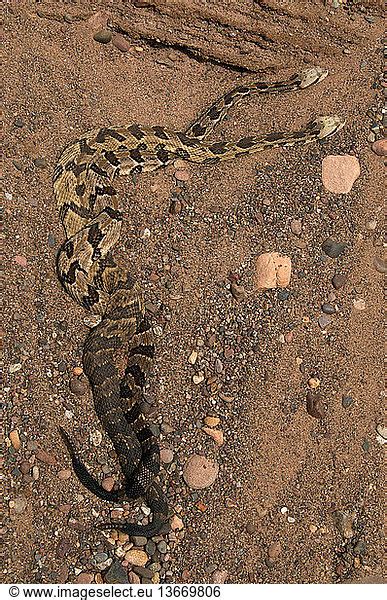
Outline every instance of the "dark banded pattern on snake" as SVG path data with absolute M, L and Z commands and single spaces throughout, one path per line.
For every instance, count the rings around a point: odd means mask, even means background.
M 274 147 L 308 143 L 331 136 L 344 125 L 340 117 L 323 117 L 312 121 L 301 131 L 246 136 L 238 141 L 207 143 L 203 141 L 225 117 L 229 109 L 250 94 L 287 92 L 299 90 L 324 79 L 328 72 L 318 68 L 311 68 L 285 81 L 272 83 L 260 82 L 238 87 L 223 96 L 207 110 L 184 132 L 176 132 L 160 126 L 150 127 L 136 125 L 102 128 L 96 128 L 65 148 L 54 171 L 54 191 L 66 237 L 57 255 L 57 275 L 64 289 L 80 306 L 102 317 L 100 324 L 90 330 L 84 343 L 83 366 L 91 386 L 95 409 L 102 426 L 111 440 L 117 454 L 124 480 L 119 489 L 108 492 L 88 471 L 80 459 L 67 433 L 60 427 L 61 434 L 70 454 L 75 472 L 82 483 L 94 494 L 104 500 L 115 502 L 144 497 L 153 514 L 152 522 L 145 526 L 132 523 L 106 523 L 102 528 L 117 528 L 132 535 L 151 536 L 157 534 L 168 516 L 168 506 L 158 478 L 160 466 L 159 447 L 152 427 L 147 425 L 143 410 L 145 378 L 154 357 L 154 344 L 152 330 L 146 318 L 142 290 L 130 274 L 115 262 L 111 251 L 119 239 L 122 222 L 114 180 L 118 175 L 135 175 L 160 168 L 179 158 L 194 162 L 209 164 Z M 121 376 L 115 363 L 116 354 L 124 348 L 127 361 L 125 374 Z

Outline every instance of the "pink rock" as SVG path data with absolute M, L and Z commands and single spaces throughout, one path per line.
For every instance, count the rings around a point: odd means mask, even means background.
M 212 438 L 215 442 L 217 446 L 222 446 L 224 442 L 224 438 L 223 431 L 221 430 L 215 429 L 208 427 L 202 427 L 203 431 Z
M 183 476 L 188 486 L 194 489 L 202 489 L 208 487 L 214 483 L 218 474 L 219 468 L 218 464 L 212 460 L 200 455 L 194 454 L 187 461 L 184 467 Z
M 336 194 L 342 194 L 347 193 L 351 190 L 354 183 L 360 174 L 360 167 L 358 159 L 354 156 L 348 155 L 329 155 L 323 159 L 322 166 L 322 181 L 325 188 L 329 191 Z
M 265 253 L 259 256 L 256 261 L 255 285 L 258 290 L 272 289 L 278 287 L 287 287 L 290 281 L 291 271 L 291 260 L 289 257 L 282 255 L 277 252 L 273 252 L 271 253 Z
M 180 169 L 174 172 L 175 178 L 179 181 L 188 181 L 190 177 L 190 173 L 186 170 Z
M 175 514 L 172 518 L 171 521 L 170 526 L 171 524 L 171 529 L 174 531 L 178 530 L 182 530 L 184 528 L 184 524 L 182 520 L 179 516 Z
M 25 257 L 21 255 L 16 255 L 14 258 L 14 262 L 19 265 L 23 267 L 27 267 L 27 261 L 26 257 Z
M 115 481 L 113 477 L 106 477 L 102 482 L 102 486 L 105 490 L 109 492 L 112 491 L 115 483 Z
M 372 145 L 372 150 L 379 156 L 387 156 L 387 138 L 386 138 L 375 141 Z
M 168 464 L 172 462 L 174 455 L 173 451 L 171 449 L 167 448 L 161 448 L 160 451 L 160 459 L 164 464 Z
M 114 34 L 112 40 L 112 44 L 118 49 L 122 52 L 128 52 L 130 48 L 130 43 L 120 34 Z

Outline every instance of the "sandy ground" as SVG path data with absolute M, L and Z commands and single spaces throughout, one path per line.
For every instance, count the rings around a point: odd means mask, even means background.
M 318 86 L 293 95 L 251 99 L 236 108 L 217 132 L 217 138 L 232 139 L 245 132 L 296 129 L 318 114 L 340 114 L 346 118 L 346 128 L 324 144 L 276 150 L 214 166 L 188 165 L 189 181 L 177 183 L 173 167 L 141 177 L 135 186 L 128 179 L 118 182 L 126 218 L 124 233 L 116 253 L 143 282 L 153 323 L 161 326 L 152 389 L 156 402 L 152 419 L 161 426 L 161 445 L 174 453 L 164 473 L 172 513 L 180 515 L 185 529 L 164 534 L 145 547 L 149 559 L 144 569 L 133 567 L 124 554 L 142 540 L 106 539 L 95 525 L 108 518 L 110 508 L 84 490 L 70 470 L 70 462 L 56 430 L 64 422 L 97 475 L 104 477 L 117 473 L 114 455 L 95 417 L 90 392 L 77 397 L 69 389 L 74 367 L 81 367 L 82 346 L 87 330 L 84 311 L 62 292 L 55 274 L 55 253 L 64 236 L 52 194 L 51 174 L 62 147 L 96 125 L 140 123 L 184 129 L 203 108 L 228 89 L 255 78 L 209 62 L 195 60 L 179 50 L 152 47 L 140 39 L 131 41 L 129 53 L 94 41 L 95 19 L 70 23 L 38 17 L 35 3 L 8 4 L 4 40 L 9 58 L 6 74 L 5 149 L 5 343 L 5 518 L 2 531 L 9 556 L 3 565 L 3 582 L 66 582 L 111 580 L 112 564 L 123 581 L 173 581 L 253 583 L 330 583 L 381 576 L 382 541 L 382 450 L 375 428 L 382 423 L 382 276 L 372 265 L 381 252 L 382 161 L 369 148 L 370 109 L 381 103 L 382 93 L 376 84 L 382 69 L 382 20 L 376 15 L 370 23 L 360 11 L 352 15 L 352 24 L 368 33 L 362 42 L 333 57 L 314 55 L 312 62 L 329 69 L 331 75 Z M 258 253 L 279 250 L 293 259 L 292 277 L 288 290 L 258 293 L 253 286 L 254 261 Z M 334 195 L 322 188 L 321 165 L 325 155 L 347 153 L 358 156 L 362 172 L 349 194 Z M 215 484 L 194 492 L 183 481 L 182 466 L 194 452 L 216 459 L 220 468 Z M 326 413 L 323 419 L 312 418 L 305 409 L 309 378 L 317 378 Z M 202 430 L 205 416 L 218 416 L 225 443 L 219 449 Z M 347 245 L 338 259 L 326 258 L 320 247 L 328 236 Z M 229 273 L 236 274 L 247 295 L 238 303 L 230 293 Z M 323 302 L 331 302 L 336 311 L 325 329 L 318 324 Z M 346 285 L 336 291 L 330 283 L 335 272 L 347 275 Z M 277 75 L 280 79 L 300 69 L 289 53 L 288 66 Z M 289 225 L 295 218 L 302 221 L 302 234 L 294 236 Z M 21 446 L 17 450 L 7 436 L 17 430 Z M 138 505 L 127 507 L 131 520 L 141 516 Z M 193 348 L 199 353 L 195 366 L 187 362 Z M 202 371 L 205 381 L 195 386 L 192 376 Z M 179 214 L 171 214 L 171 200 L 178 199 Z M 365 302 L 365 310 L 354 308 L 359 298 Z M 276 80 L 275 73 L 259 77 Z

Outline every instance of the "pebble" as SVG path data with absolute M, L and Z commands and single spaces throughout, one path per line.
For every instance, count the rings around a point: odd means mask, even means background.
M 57 242 L 55 238 L 52 234 L 49 234 L 48 237 L 48 246 L 51 248 L 55 248 L 57 244 Z
M 345 408 L 349 408 L 353 403 L 353 398 L 349 396 L 342 396 L 342 406 Z
M 131 536 L 131 539 L 135 546 L 141 547 L 146 546 L 147 542 L 147 538 L 144 536 Z
M 275 542 L 271 544 L 270 545 L 268 549 L 268 555 L 271 560 L 274 560 L 278 559 L 282 551 L 282 548 L 280 543 L 279 542 Z
M 14 120 L 13 124 L 15 127 L 22 128 L 24 126 L 24 122 L 22 118 L 19 117 Z
M 149 556 L 153 556 L 156 550 L 156 545 L 152 540 L 148 540 L 145 546 L 145 550 L 146 552 Z
M 20 363 L 14 363 L 9 366 L 9 370 L 10 374 L 13 374 L 21 370 L 22 368 L 22 364 Z
M 150 569 L 143 566 L 136 565 L 133 567 L 133 571 L 137 574 L 143 578 L 146 578 L 151 579 L 153 575 L 153 571 Z
M 130 43 L 120 34 L 115 34 L 112 38 L 112 44 L 118 49 L 122 52 L 128 52 L 130 48 Z
M 134 584 L 140 584 L 141 582 L 140 578 L 137 574 L 132 571 L 131 570 L 128 574 L 128 577 L 129 583 Z
M 322 166 L 322 181 L 325 188 L 329 191 L 336 194 L 342 194 L 350 192 L 354 183 L 360 174 L 360 165 L 358 160 L 355 156 L 347 155 L 329 155 L 323 159 Z
M 75 582 L 75 583 L 80 584 L 90 584 L 94 582 L 94 574 L 92 573 L 82 572 L 76 577 Z
M 257 532 L 257 527 L 254 523 L 248 522 L 246 526 L 246 530 L 249 534 L 253 534 Z
M 224 584 L 226 581 L 228 577 L 228 572 L 225 570 L 220 570 L 216 569 L 212 574 L 212 583 L 217 584 Z
M 291 220 L 290 227 L 293 234 L 298 236 L 301 235 L 302 229 L 302 221 L 298 219 Z
M 387 156 L 387 138 L 386 138 L 375 141 L 372 145 L 372 148 L 373 152 L 379 156 Z
M 202 430 L 208 435 L 212 438 L 218 447 L 222 446 L 224 442 L 224 439 L 223 430 L 213 429 L 209 427 L 203 427 Z
M 231 293 L 234 298 L 238 301 L 241 300 L 246 297 L 246 292 L 243 286 L 239 285 L 234 282 L 232 282 L 230 287 Z
M 110 567 L 107 571 L 104 576 L 104 582 L 112 584 L 122 584 L 129 583 L 128 576 L 126 571 L 118 560 L 114 560 Z
M 205 378 L 204 379 L 204 375 L 202 372 L 198 372 L 200 373 L 193 375 L 193 378 L 192 378 L 195 385 L 197 385 L 203 382 Z
M 341 288 L 346 284 L 347 280 L 347 276 L 343 274 L 337 273 L 333 276 L 332 281 L 332 283 L 333 287 L 337 290 Z
M 112 35 L 111 31 L 105 29 L 101 29 L 93 35 L 93 39 L 98 42 L 104 44 L 108 44 L 112 39 Z
M 55 465 L 57 461 L 55 457 L 44 450 L 40 449 L 35 452 L 35 454 L 36 458 L 40 461 L 46 464 L 51 465 Z
M 12 445 L 17 452 L 20 448 L 21 446 L 21 443 L 18 431 L 16 430 L 14 430 L 10 432 L 9 436 L 10 442 L 11 440 Z
M 277 252 L 270 253 L 265 253 L 261 255 L 256 259 L 255 272 L 255 276 L 254 280 L 257 290 L 263 290 L 272 289 L 278 287 L 284 288 L 289 285 L 291 274 L 291 259 Z
M 27 461 L 23 461 L 20 466 L 21 473 L 25 474 L 29 473 L 29 472 L 31 468 L 31 464 Z
M 72 393 L 77 396 L 81 396 L 85 394 L 88 390 L 88 385 L 86 380 L 82 380 L 77 377 L 74 377 L 70 379 L 69 386 Z
M 313 417 L 321 420 L 325 418 L 326 414 L 326 411 L 320 394 L 318 394 L 308 391 L 306 401 L 306 406 L 308 414 Z
M 379 257 L 375 257 L 373 260 L 373 265 L 377 272 L 378 271 L 379 273 L 386 274 L 387 272 L 387 261 L 384 259 Z
M 27 506 L 27 499 L 23 496 L 18 496 L 11 500 L 10 499 L 9 505 L 10 509 L 16 514 L 22 514 L 25 510 Z
M 142 550 L 132 549 L 125 553 L 125 560 L 126 560 L 132 565 L 139 567 L 145 567 L 145 566 L 149 559 L 148 555 Z
M 78 377 L 83 374 L 83 368 L 81 367 L 74 367 L 72 372 L 73 372 L 74 375 Z
M 337 529 L 344 539 L 350 539 L 354 536 L 354 532 L 352 527 L 355 519 L 355 514 L 348 511 L 337 510 L 333 514 L 333 518 L 334 524 Z
M 362 448 L 364 452 L 369 452 L 370 448 L 371 448 L 371 444 L 369 440 L 368 439 L 364 439 L 362 444 Z
M 365 226 L 368 232 L 369 231 L 375 231 L 377 227 L 377 220 L 375 219 L 370 219 L 372 220 L 367 221 Z
M 115 482 L 115 479 L 112 477 L 107 477 L 102 480 L 102 486 L 105 490 L 109 492 L 113 490 Z
M 324 329 L 332 322 L 332 319 L 327 315 L 329 314 L 323 314 L 318 319 L 319 328 Z
M 218 417 L 210 416 L 206 416 L 204 419 L 204 423 L 209 427 L 215 427 L 220 423 L 220 419 Z
M 320 385 L 320 380 L 317 378 L 313 377 L 308 380 L 308 384 L 311 389 L 317 389 Z
M 364 299 L 362 298 L 357 298 L 353 299 L 353 305 L 355 309 L 355 310 L 362 311 L 366 309 L 366 303 Z
M 37 158 L 33 160 L 34 164 L 37 168 L 46 168 L 48 164 L 46 159 L 44 158 Z
M 162 554 L 166 554 L 167 550 L 167 545 L 165 541 L 166 540 L 160 540 L 162 541 L 158 542 L 157 547 L 158 551 Z
M 188 359 L 188 362 L 192 365 L 194 365 L 196 363 L 198 356 L 198 354 L 196 350 L 193 350 L 190 355 Z
M 27 258 L 21 255 L 16 255 L 13 260 L 14 260 L 15 263 L 22 267 L 27 267 Z
M 169 464 L 173 461 L 174 453 L 171 449 L 167 448 L 162 448 L 160 451 L 160 460 L 165 464 Z
M 332 305 L 328 303 L 324 303 L 321 308 L 322 308 L 322 310 L 325 314 L 330 315 L 335 314 L 336 310 L 335 309 Z
M 185 182 L 189 180 L 190 176 L 190 174 L 187 170 L 183 169 L 180 169 L 175 171 L 174 175 L 177 180 Z
M 182 520 L 179 516 L 175 514 L 172 518 L 171 521 L 171 528 L 173 531 L 180 530 L 184 529 L 184 524 Z
M 69 469 L 63 469 L 58 472 L 57 477 L 61 480 L 67 480 L 71 477 L 72 473 L 73 472 Z
M 186 461 L 183 471 L 183 477 L 188 486 L 193 489 L 202 489 L 211 486 L 217 478 L 219 467 L 216 461 L 212 460 L 200 455 L 194 454 Z
M 322 245 L 322 249 L 325 254 L 331 258 L 336 258 L 342 254 L 346 246 L 346 244 L 337 242 L 330 238 L 329 238 L 324 241 Z

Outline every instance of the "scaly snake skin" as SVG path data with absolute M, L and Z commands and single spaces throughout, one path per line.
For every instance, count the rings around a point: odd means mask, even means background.
M 345 124 L 339 117 L 322 117 L 311 122 L 301 131 L 245 137 L 236 142 L 203 143 L 203 140 L 226 115 L 229 109 L 245 97 L 257 93 L 273 93 L 299 90 L 326 78 L 327 72 L 317 67 L 309 69 L 282 82 L 269 83 L 259 82 L 236 88 L 219 99 L 184 132 L 175 132 L 162 127 L 146 127 L 135 125 L 93 129 L 64 150 L 54 171 L 54 191 L 66 237 L 57 255 L 57 273 L 64 290 L 81 306 L 102 317 L 100 324 L 91 329 L 84 342 L 83 367 L 92 389 L 95 410 L 116 451 L 125 481 L 118 490 L 106 491 L 81 462 L 67 433 L 60 427 L 60 433 L 69 451 L 75 472 L 82 483 L 94 494 L 105 500 L 115 502 L 144 497 L 153 514 L 152 522 L 146 526 L 129 523 L 105 523 L 102 528 L 116 528 L 131 535 L 153 536 L 158 533 L 168 517 L 168 507 L 158 479 L 160 456 L 157 439 L 151 427 L 146 424 L 142 408 L 146 372 L 150 369 L 154 355 L 152 330 L 145 316 L 143 293 L 136 281 L 114 261 L 111 251 L 119 239 L 123 214 L 119 211 L 117 193 L 113 185 L 115 177 L 155 170 L 169 164 L 177 158 L 199 163 L 209 164 L 274 147 L 308 143 L 331 136 Z M 122 379 L 114 362 L 120 348 L 126 349 L 127 359 L 125 374 Z

